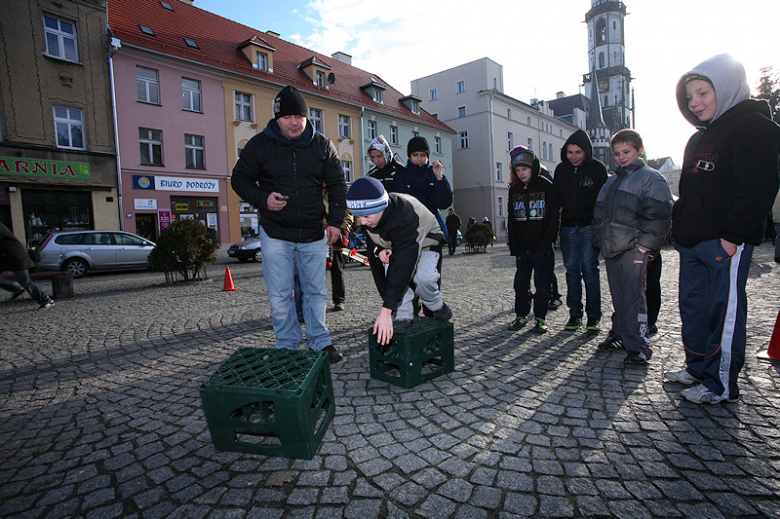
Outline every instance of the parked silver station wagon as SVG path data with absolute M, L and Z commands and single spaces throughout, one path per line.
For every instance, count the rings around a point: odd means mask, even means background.
M 35 259 L 37 268 L 41 270 L 59 270 L 72 272 L 74 278 L 82 277 L 89 271 L 137 269 L 148 268 L 147 257 L 157 244 L 131 233 L 120 231 L 91 230 L 89 231 L 72 231 L 54 232 L 46 234 L 35 248 Z

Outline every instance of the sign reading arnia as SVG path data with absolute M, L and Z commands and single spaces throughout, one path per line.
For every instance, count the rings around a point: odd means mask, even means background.
M 10 157 L 0 156 L 0 174 L 56 178 L 83 179 L 90 179 L 90 165 L 86 163 L 81 163 Z

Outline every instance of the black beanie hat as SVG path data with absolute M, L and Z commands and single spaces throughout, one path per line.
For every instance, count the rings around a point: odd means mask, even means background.
M 293 115 L 308 117 L 308 109 L 305 101 L 299 90 L 292 86 L 287 86 L 281 90 L 275 99 L 273 107 L 274 120 L 284 116 Z
M 421 136 L 414 136 L 409 142 L 407 148 L 407 156 L 411 158 L 412 152 L 425 152 L 430 158 L 430 147 L 427 140 Z

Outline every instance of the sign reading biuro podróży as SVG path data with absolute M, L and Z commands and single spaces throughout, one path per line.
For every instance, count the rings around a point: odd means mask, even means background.
M 90 165 L 87 163 L 82 163 L 36 159 L 12 157 L 0 156 L 0 174 L 39 177 L 74 179 L 90 179 Z
M 215 179 L 206 179 L 200 178 L 196 179 L 179 177 L 169 177 L 146 175 L 133 175 L 133 188 L 143 190 L 180 191 L 189 192 L 212 193 L 219 193 L 219 182 Z

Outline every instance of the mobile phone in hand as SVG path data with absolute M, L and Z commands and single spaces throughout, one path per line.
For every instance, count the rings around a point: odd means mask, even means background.
M 285 195 L 280 195 L 275 198 L 280 201 L 285 201 L 289 199 L 289 196 Z

